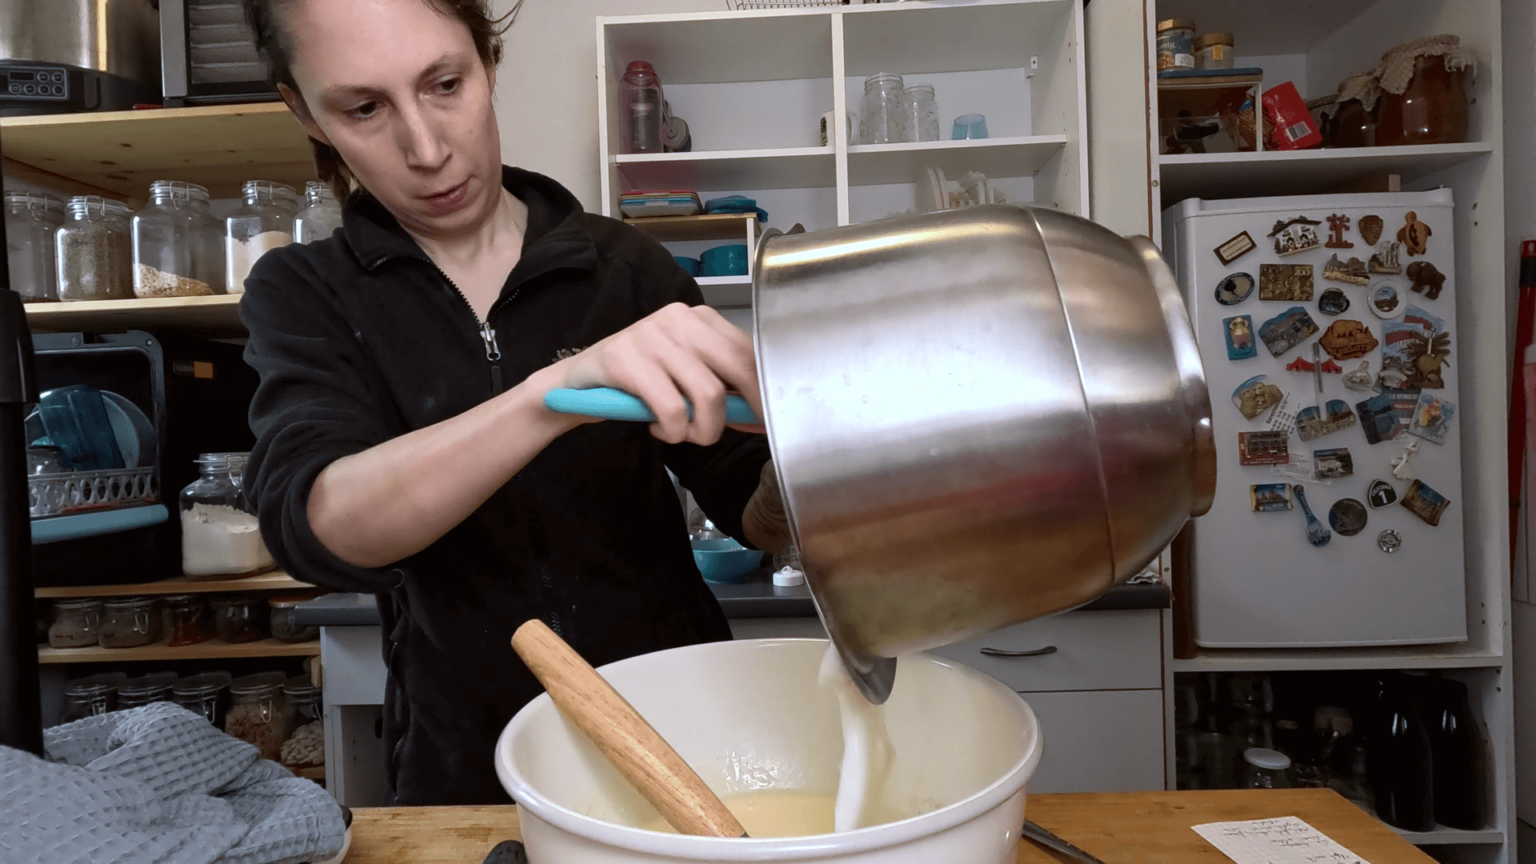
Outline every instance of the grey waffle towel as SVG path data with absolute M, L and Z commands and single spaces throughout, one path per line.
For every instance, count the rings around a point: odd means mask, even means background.
M 10 864 L 37 862 L 103 862 L 185 864 L 296 864 L 329 859 L 341 851 L 345 832 L 341 808 L 327 792 L 312 781 L 296 778 L 276 763 L 258 759 L 258 748 L 220 732 L 200 715 L 166 702 L 68 723 L 45 731 L 46 761 L 21 751 L 0 746 L 0 861 Z

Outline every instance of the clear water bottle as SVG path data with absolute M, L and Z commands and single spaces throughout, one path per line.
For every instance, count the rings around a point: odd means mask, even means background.
M 644 61 L 632 61 L 619 82 L 619 114 L 622 151 L 626 153 L 663 153 L 663 105 L 662 84 L 651 64 Z
M 342 211 L 338 201 L 329 184 L 310 180 L 305 187 L 305 205 L 296 215 L 294 225 L 294 241 L 302 245 L 330 237 L 342 224 Z

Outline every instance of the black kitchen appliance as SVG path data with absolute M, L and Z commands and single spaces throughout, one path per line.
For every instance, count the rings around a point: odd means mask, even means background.
M 166 106 L 276 101 L 279 96 L 267 80 L 266 68 L 256 51 L 254 35 L 244 19 L 241 4 L 228 0 L 160 0 L 161 81 Z
M 157 94 L 128 79 L 93 70 L 67 64 L 22 60 L 0 60 L 0 116 L 73 113 L 99 111 L 127 110 L 139 103 L 159 101 Z

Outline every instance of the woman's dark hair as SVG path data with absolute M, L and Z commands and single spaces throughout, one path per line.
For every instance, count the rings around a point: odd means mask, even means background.
M 281 20 L 280 9 L 296 0 L 242 0 L 246 20 L 254 33 L 258 50 L 266 64 L 270 83 L 286 85 L 296 93 L 300 92 L 291 69 L 291 42 Z M 483 63 L 493 66 L 499 65 L 503 52 L 502 36 L 511 25 L 522 5 L 522 0 L 518 0 L 507 14 L 499 18 L 491 17 L 489 0 L 421 0 L 439 13 L 457 20 L 470 30 L 479 57 Z M 355 180 L 339 153 L 333 147 L 311 138 L 317 173 L 321 181 L 330 184 L 339 200 L 345 201 L 355 187 Z

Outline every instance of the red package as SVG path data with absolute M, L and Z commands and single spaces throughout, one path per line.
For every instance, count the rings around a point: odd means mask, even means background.
M 1270 140 L 1275 150 L 1296 150 L 1317 147 L 1323 142 L 1321 133 L 1295 87 L 1290 81 L 1265 91 L 1262 99 L 1265 116 L 1273 123 L 1274 129 Z

